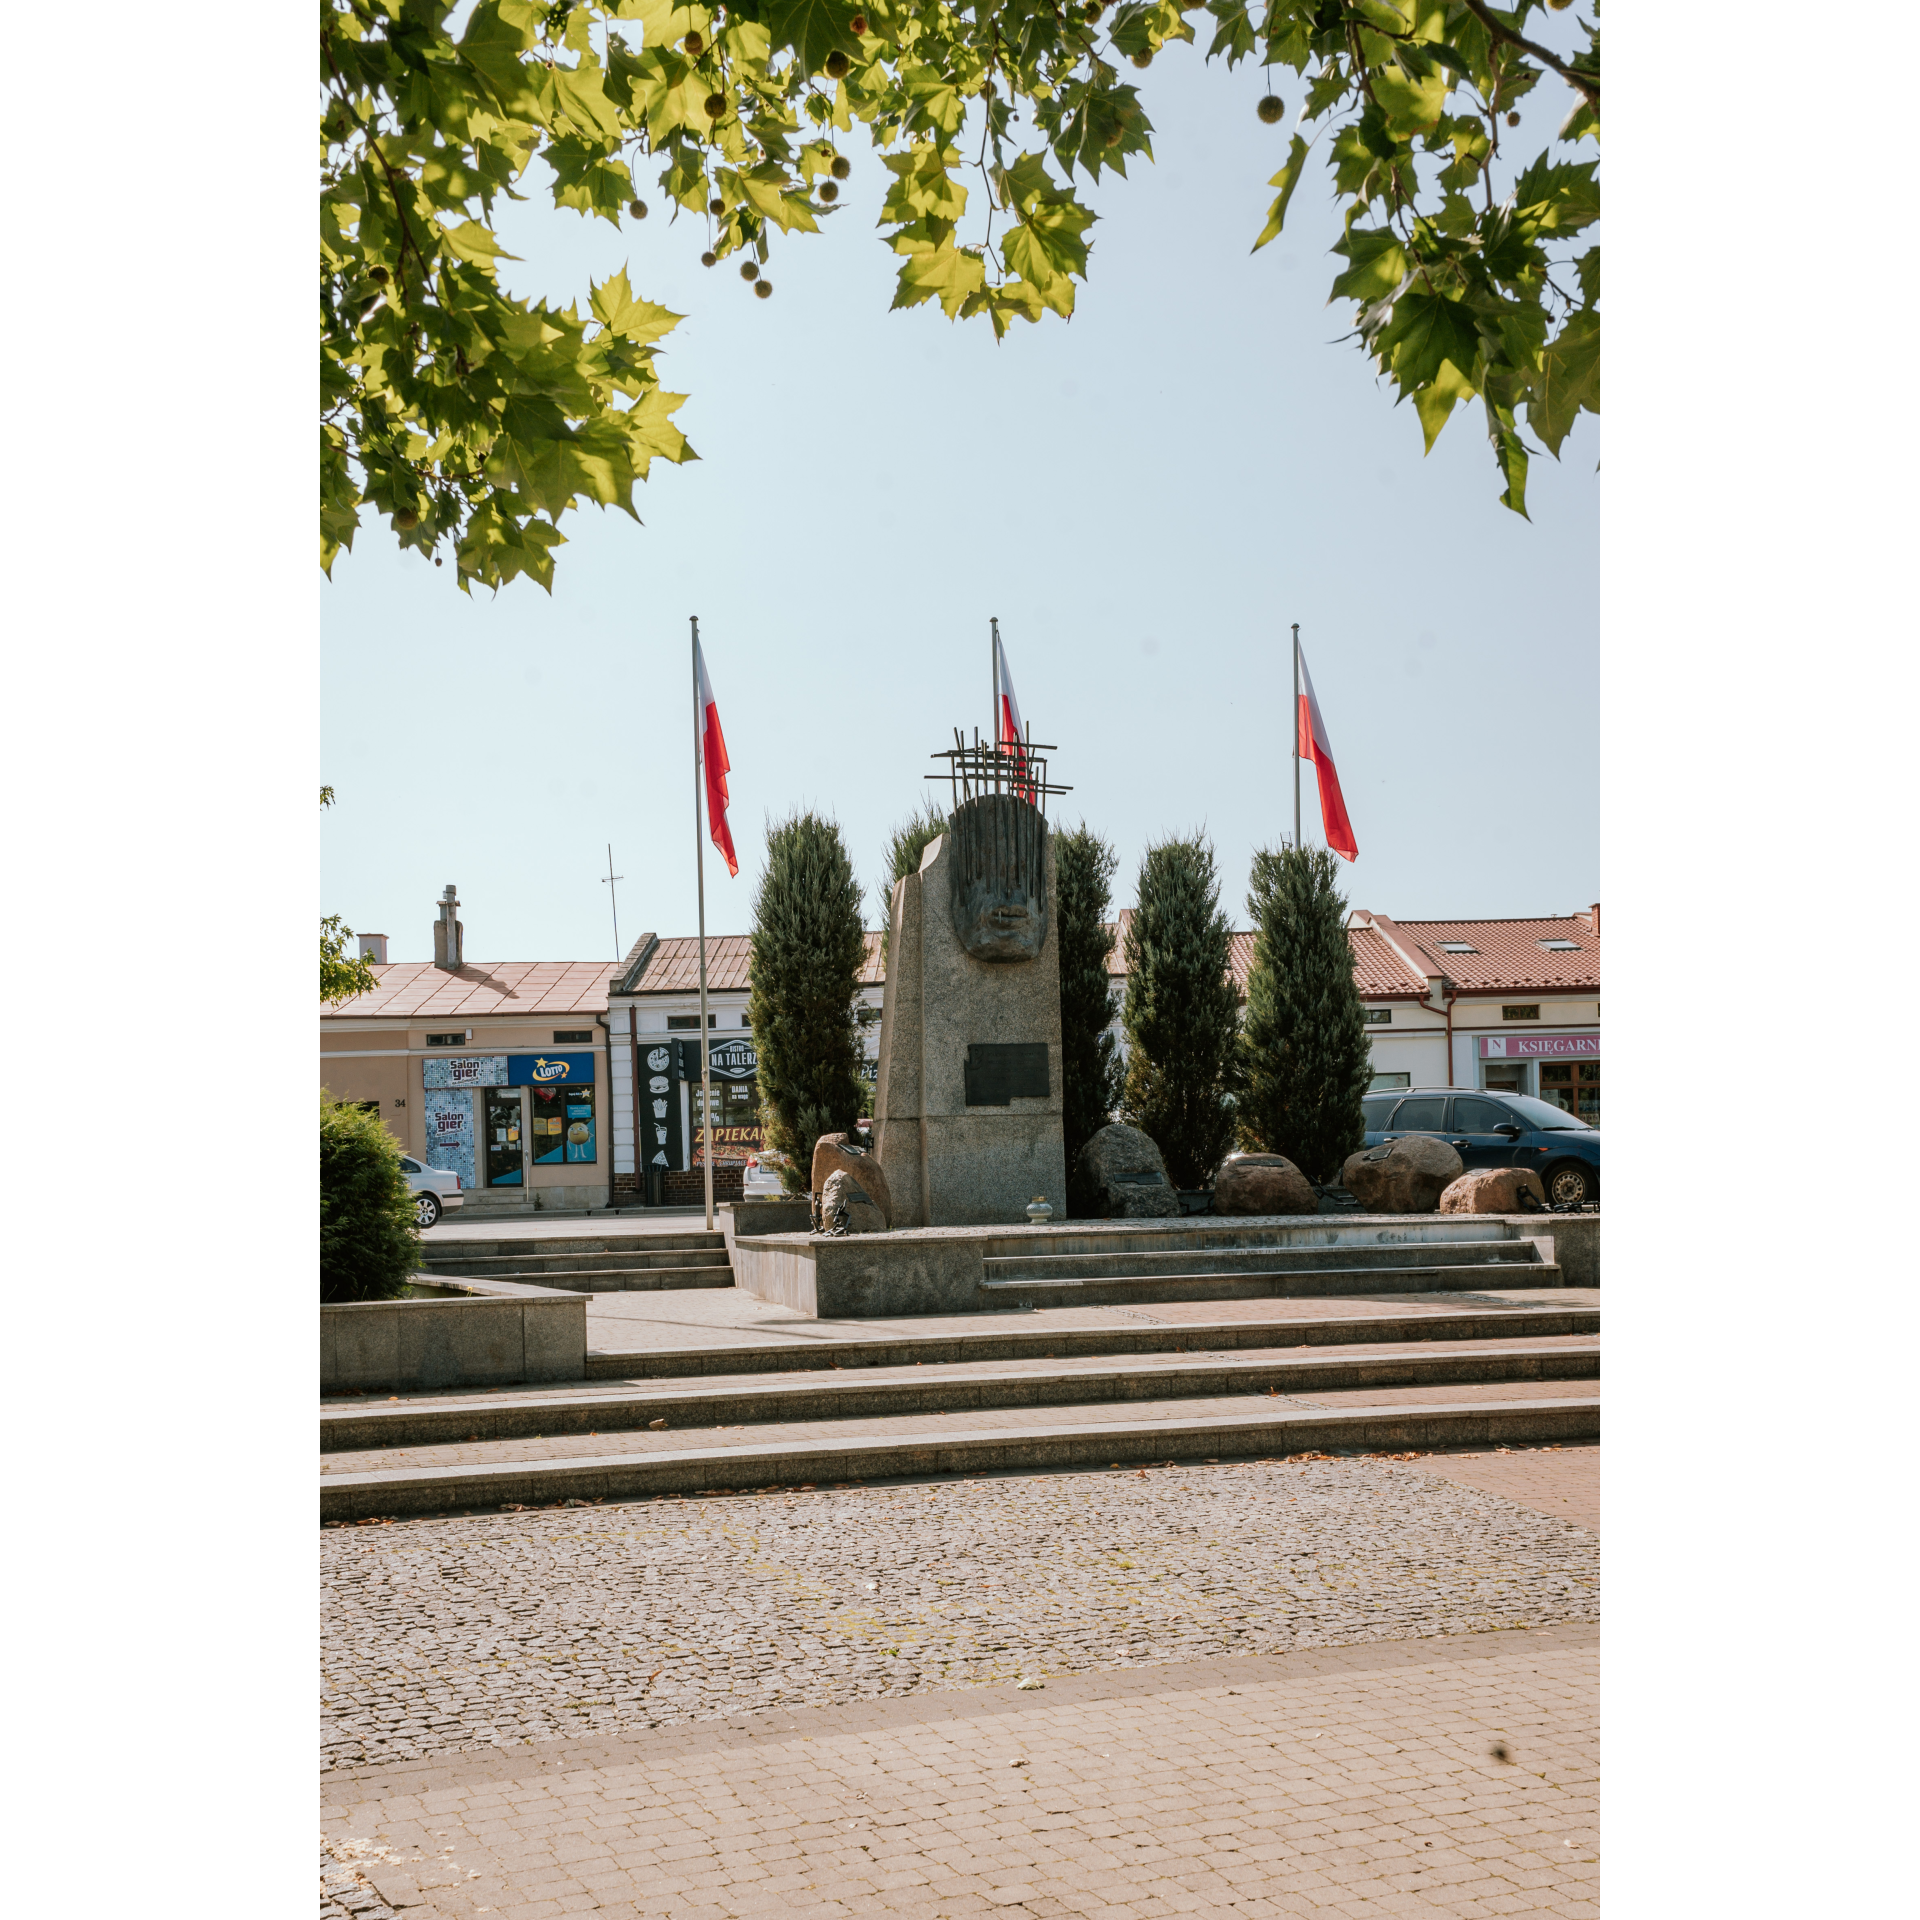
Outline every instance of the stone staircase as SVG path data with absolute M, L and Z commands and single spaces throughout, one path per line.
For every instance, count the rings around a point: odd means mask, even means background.
M 1385 1267 L 1376 1247 L 1285 1249 L 1344 1265 L 1273 1265 L 1274 1247 L 1188 1246 L 1166 1267 L 1166 1250 L 1106 1246 L 1099 1259 L 1140 1264 L 1096 1272 L 1072 1265 L 1086 1250 L 993 1253 L 997 1312 L 878 1323 L 778 1320 L 778 1337 L 715 1326 L 705 1343 L 589 1355 L 586 1382 L 327 1404 L 322 1413 L 322 1514 L 328 1520 L 736 1492 L 897 1477 L 1146 1467 L 1170 1462 L 1342 1451 L 1394 1451 L 1460 1444 L 1581 1442 L 1598 1438 L 1598 1293 L 1566 1287 L 1530 1243 L 1462 1236 Z M 1102 1305 L 1099 1289 L 1128 1289 L 1125 1306 L 1087 1316 L 1052 1313 L 1063 1287 L 1068 1305 Z M 1177 1290 L 1201 1283 L 1235 1308 L 1203 1319 Z M 1339 1293 L 1299 1292 L 1329 1273 L 1344 1276 Z M 1033 1312 L 1012 1312 L 1026 1289 L 1044 1289 Z
M 421 1270 L 427 1278 L 505 1280 L 564 1291 L 593 1292 L 732 1287 L 733 1276 L 722 1234 L 698 1229 L 673 1233 L 618 1233 L 530 1238 L 422 1240 Z

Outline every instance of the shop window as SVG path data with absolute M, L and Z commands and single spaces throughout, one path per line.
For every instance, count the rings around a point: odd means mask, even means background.
M 1369 1025 L 1382 1024 L 1390 1024 L 1392 1019 L 1392 1008 L 1365 1008 L 1364 1013 L 1364 1023 Z
M 428 1033 L 425 1037 L 427 1046 L 458 1046 L 464 1044 L 467 1036 L 464 1031 L 448 1033 Z
M 1518 1005 L 1503 1005 L 1501 1012 L 1503 1021 L 1538 1021 L 1540 1017 L 1540 1007 L 1538 1003 Z
M 666 1023 L 668 1030 L 698 1031 L 700 1023 L 697 1013 L 687 1015 L 669 1015 Z M 717 1028 L 719 1017 L 715 1014 L 708 1014 L 708 1028 Z
M 553 1034 L 554 1045 L 583 1044 L 591 1044 L 594 1037 L 592 1029 L 577 1029 L 575 1030 L 556 1030 Z
M 1595 1127 L 1600 1124 L 1600 1066 L 1597 1060 L 1543 1062 L 1540 1067 L 1539 1097 Z
M 756 1082 L 754 1078 L 713 1081 L 716 1162 L 744 1160 L 761 1145 Z M 690 1107 L 697 1149 L 704 1139 L 702 1087 L 696 1079 L 689 1081 Z
M 531 1089 L 532 1158 L 535 1165 L 593 1163 L 596 1156 L 592 1084 L 576 1086 L 542 1086 Z

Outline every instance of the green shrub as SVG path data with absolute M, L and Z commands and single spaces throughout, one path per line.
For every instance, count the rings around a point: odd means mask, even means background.
M 1126 1117 L 1156 1142 L 1176 1188 L 1196 1189 L 1210 1182 L 1234 1135 L 1233 1102 L 1238 1067 L 1237 998 L 1230 976 L 1230 928 L 1221 910 L 1213 852 L 1203 835 L 1150 847 L 1141 866 L 1136 906 L 1129 922 L 1126 948 L 1127 982 L 1124 1023 L 1129 1047 L 1124 1092 Z
M 377 1116 L 354 1104 L 337 1102 L 322 1090 L 320 1136 L 320 1274 L 322 1303 L 386 1300 L 400 1297 L 419 1264 L 413 1195 L 400 1165 L 400 1148 Z
M 1333 854 L 1325 849 L 1284 847 L 1255 853 L 1247 906 L 1257 932 L 1243 1035 L 1244 1083 L 1236 1112 L 1240 1142 L 1247 1148 L 1286 1155 L 1313 1181 L 1324 1184 L 1336 1180 L 1345 1158 L 1362 1144 L 1365 1127 L 1361 1101 L 1373 1069 Z
M 1061 1004 L 1063 1133 L 1070 1192 L 1075 1164 L 1087 1140 L 1110 1120 L 1119 1097 L 1119 1070 L 1112 1026 L 1120 1010 L 1108 970 L 1115 937 L 1107 919 L 1117 858 L 1110 844 L 1083 824 L 1054 834 Z
M 782 1179 L 790 1192 L 808 1191 L 814 1147 L 821 1134 L 854 1129 L 867 1096 L 855 1004 L 865 952 L 858 881 L 836 824 L 802 812 L 771 827 L 766 862 L 756 896 L 750 947 L 749 1020 L 759 1061 L 757 1076 L 760 1121 L 766 1144 L 783 1156 Z

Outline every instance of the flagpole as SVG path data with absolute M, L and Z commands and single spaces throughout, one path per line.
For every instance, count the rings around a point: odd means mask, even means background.
M 710 1062 L 708 1035 L 708 992 L 704 918 L 704 838 L 701 828 L 701 792 L 703 715 L 700 700 L 698 616 L 691 616 L 691 661 L 694 716 L 694 777 L 698 921 L 699 1009 L 702 1096 L 701 1115 L 705 1147 L 703 1157 L 705 1226 L 709 1234 L 713 1229 L 713 1167 L 714 1129 L 712 1120 Z
M 1297 852 L 1301 844 L 1301 781 L 1299 744 L 1300 684 L 1300 655 L 1298 637 L 1298 623 L 1292 623 L 1293 651 L 1293 679 L 1292 732 L 1294 791 L 1294 846 Z
M 1001 712 L 999 669 L 999 642 L 997 617 L 990 617 L 991 685 L 992 740 L 997 754 L 1000 738 Z

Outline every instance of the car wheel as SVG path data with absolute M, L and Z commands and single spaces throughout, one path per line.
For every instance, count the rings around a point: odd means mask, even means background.
M 415 1194 L 415 1218 L 417 1227 L 422 1230 L 432 1228 L 441 1219 L 442 1209 L 439 1198 L 431 1192 L 422 1191 Z
M 1544 1183 L 1550 1205 L 1560 1207 L 1585 1205 L 1597 1197 L 1597 1181 L 1591 1170 L 1578 1163 L 1569 1162 L 1550 1168 Z

